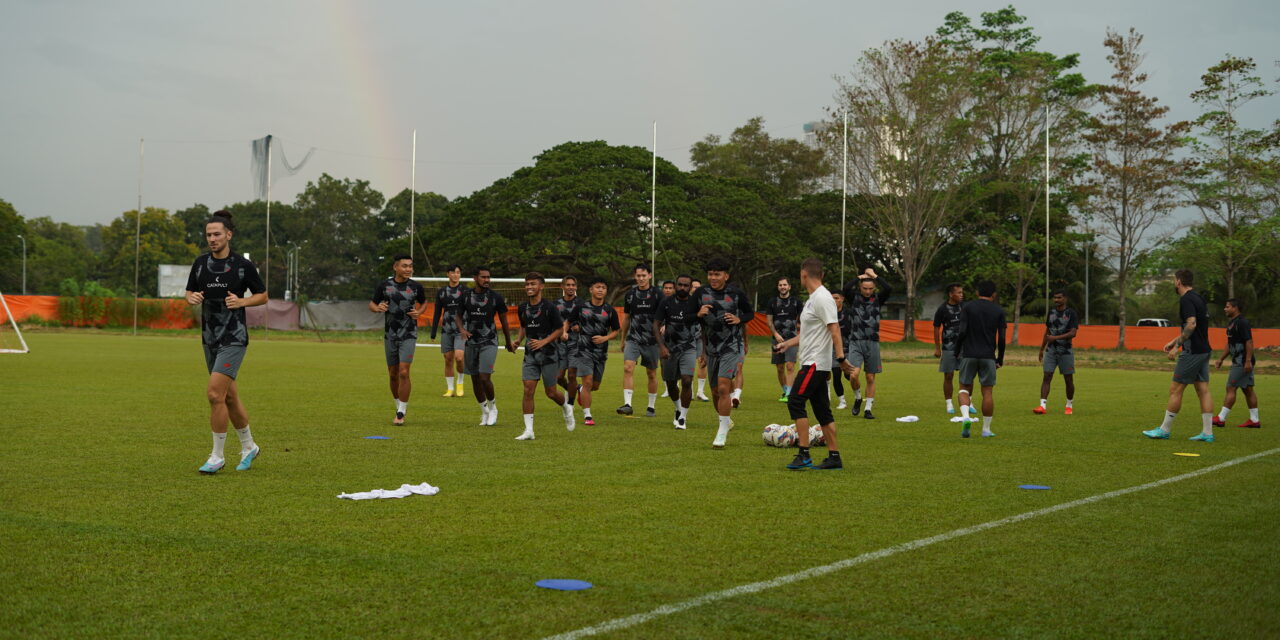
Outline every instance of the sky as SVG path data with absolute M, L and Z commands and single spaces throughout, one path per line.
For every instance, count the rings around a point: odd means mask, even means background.
M 250 142 L 269 133 L 290 163 L 317 149 L 297 175 L 276 176 L 272 199 L 287 202 L 319 175 L 368 180 L 388 197 L 411 185 L 456 199 L 488 185 L 562 142 L 585 139 L 651 148 L 656 120 L 658 155 L 688 169 L 688 147 L 708 134 L 726 135 L 753 116 L 763 116 L 771 135 L 800 138 L 803 123 L 821 119 L 833 103 L 837 76 L 848 76 L 861 52 L 895 38 L 919 39 L 933 32 L 951 10 L 977 15 L 1006 6 L 1000 2 L 706 1 L 541 0 L 536 2 L 321 1 L 143 1 L 95 2 L 0 0 L 0 195 L 23 215 L 79 224 L 104 223 L 137 206 L 140 174 L 143 205 L 175 210 L 201 203 L 216 207 L 252 199 Z M 1254 57 L 1267 81 L 1280 76 L 1280 3 L 1250 0 L 1145 2 L 1080 0 L 1016 4 L 1049 52 L 1082 54 L 1081 71 L 1089 81 L 1104 82 L 1110 74 L 1102 42 L 1107 27 L 1144 33 L 1146 91 L 1172 107 L 1171 118 L 1190 119 L 1198 112 L 1188 97 L 1205 69 L 1227 54 Z M 1280 114 L 1275 97 L 1246 111 L 1246 122 L 1260 127 Z M 417 131 L 417 171 L 411 171 L 412 134 Z

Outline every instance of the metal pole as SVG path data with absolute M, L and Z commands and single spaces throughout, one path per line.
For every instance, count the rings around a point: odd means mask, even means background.
M 1049 146 L 1050 124 L 1048 106 L 1048 101 L 1045 105 L 1045 280 L 1046 313 L 1048 312 L 1050 301 L 1049 293 L 1050 289 L 1049 274 L 1050 262 L 1049 241 L 1050 227 L 1049 160 Z
M 846 257 L 846 232 L 847 210 L 847 177 L 848 145 L 847 141 L 848 127 L 847 109 L 843 114 L 842 154 L 843 158 L 842 165 L 842 191 L 841 214 L 841 268 L 839 281 L 835 284 L 842 287 L 845 281 Z
M 268 337 L 269 328 L 270 276 L 270 212 L 272 185 L 271 180 L 271 148 L 273 140 L 273 136 L 269 134 L 266 136 L 267 146 L 267 186 L 266 213 L 266 230 L 264 283 L 267 295 L 267 302 L 264 314 L 264 340 Z
M 21 287 L 22 295 L 26 295 L 26 256 L 27 254 L 25 238 L 21 233 L 16 236 L 22 241 L 22 285 Z
M 142 206 L 142 196 L 144 157 L 144 138 L 140 138 L 139 153 L 138 186 L 138 194 L 137 215 L 135 221 L 135 272 L 133 314 L 133 335 L 137 335 L 137 311 L 139 292 L 140 254 L 140 222 L 143 211 Z
M 1085 268 L 1085 325 L 1090 324 L 1090 290 L 1089 292 L 1090 285 L 1089 281 L 1090 269 L 1090 259 L 1089 254 L 1092 237 L 1090 230 L 1086 228 L 1087 239 L 1086 237 L 1085 257 L 1086 261 Z
M 415 239 L 415 211 L 416 189 L 416 128 L 412 133 L 411 168 L 411 211 L 409 235 L 409 254 L 411 262 L 413 258 Z
M 651 242 L 651 250 L 650 269 L 656 269 L 656 155 L 657 133 L 657 123 L 655 119 L 653 123 L 653 146 L 651 180 L 651 211 L 650 220 Z

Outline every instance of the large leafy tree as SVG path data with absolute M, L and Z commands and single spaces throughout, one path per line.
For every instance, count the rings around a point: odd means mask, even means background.
M 410 253 L 415 260 L 416 272 L 420 274 L 430 274 L 444 268 L 447 264 L 439 264 L 431 250 L 433 240 L 429 230 L 442 221 L 447 214 L 449 200 L 445 196 L 430 192 L 418 192 L 412 203 L 412 217 L 410 200 L 412 193 L 409 189 L 404 189 L 387 201 L 379 219 L 379 239 L 382 243 L 380 254 L 389 258 L 402 253 Z M 412 251 L 409 238 L 411 216 L 413 220 L 414 235 Z M 390 273 L 390 263 L 388 259 L 385 270 Z
M 136 256 L 138 271 L 138 295 L 143 297 L 156 296 L 158 283 L 158 264 L 190 264 L 198 254 L 197 246 L 187 241 L 186 231 L 181 221 L 160 208 L 146 207 L 143 212 L 139 227 L 138 212 L 134 210 L 124 212 L 103 229 L 103 253 L 100 264 L 100 272 L 107 287 L 122 293 L 134 291 L 135 261 Z
M 22 249 L 22 240 L 17 236 L 21 235 L 25 238 L 28 234 L 26 222 L 13 205 L 0 198 L 0 292 L 5 292 L 11 295 L 21 292 Z M 32 249 L 28 240 L 28 252 Z M 30 274 L 30 264 L 27 270 Z
M 273 249 L 283 258 L 283 248 L 291 241 L 300 246 L 300 290 L 315 298 L 338 299 L 364 299 L 373 283 L 383 274 L 384 257 L 380 253 L 384 247 L 380 231 L 383 224 L 379 216 L 385 203 L 385 197 L 364 180 L 338 179 L 324 173 L 317 181 L 311 182 L 297 198 L 292 210 L 284 215 L 278 215 L 275 204 L 272 211 Z
M 764 130 L 764 118 L 754 117 L 731 133 L 727 140 L 713 134 L 694 144 L 689 152 L 694 171 L 722 177 L 746 178 L 774 186 L 783 199 L 819 192 L 822 188 L 822 181 L 830 177 L 831 168 L 822 149 L 812 147 L 798 140 L 772 137 Z
M 88 248 L 84 229 L 67 223 L 58 223 L 45 216 L 26 221 L 29 233 L 28 278 L 28 293 L 51 295 L 59 293 L 59 284 L 68 278 L 78 282 L 90 279 L 96 261 L 95 256 Z

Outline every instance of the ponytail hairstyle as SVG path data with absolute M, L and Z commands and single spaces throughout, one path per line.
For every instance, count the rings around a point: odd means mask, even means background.
M 224 209 L 217 211 L 207 220 L 206 225 L 214 223 L 221 223 L 225 229 L 233 233 L 235 232 L 235 225 L 232 219 L 233 217 L 232 213 Z

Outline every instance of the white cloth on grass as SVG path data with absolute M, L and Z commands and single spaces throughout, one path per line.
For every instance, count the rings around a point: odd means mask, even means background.
M 955 416 L 950 419 L 950 422 L 957 423 L 962 422 L 964 421 L 964 417 L 960 416 Z
M 393 490 L 377 489 L 370 491 L 351 493 L 341 493 L 336 496 L 341 499 L 360 500 L 392 498 L 401 498 L 416 494 L 429 496 L 437 494 L 440 489 L 425 482 L 418 485 L 403 484 L 397 489 Z
M 919 421 L 919 417 L 914 415 L 909 415 L 901 417 L 896 419 L 897 422 L 901 422 L 906 423 L 915 422 Z

